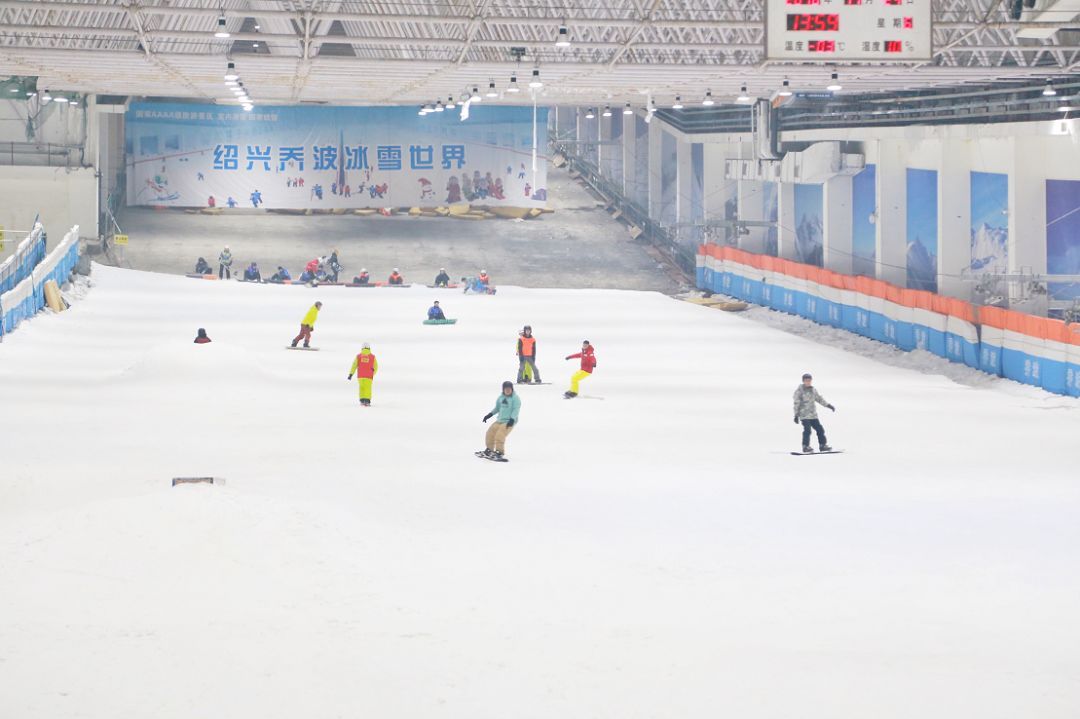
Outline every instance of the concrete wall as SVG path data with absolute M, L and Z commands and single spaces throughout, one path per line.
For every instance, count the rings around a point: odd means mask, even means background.
M 16 230 L 30 230 L 35 215 L 39 215 L 50 240 L 49 247 L 53 247 L 73 224 L 79 224 L 81 236 L 94 236 L 97 222 L 97 182 L 94 168 L 76 168 L 70 169 L 27 166 L 20 167 L 0 166 L 0 223 L 8 233 L 4 250 L 10 250 L 11 241 L 21 240 L 26 235 L 11 233 Z

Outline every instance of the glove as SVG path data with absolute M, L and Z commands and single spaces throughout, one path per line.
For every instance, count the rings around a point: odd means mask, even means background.
M 351 381 L 351 380 L 353 376 L 354 375 L 350 374 L 347 376 L 347 380 Z
M 566 360 L 570 360 L 571 358 L 572 357 L 569 356 L 565 357 Z
M 493 415 L 493 413 L 487 413 L 483 418 L 483 423 L 486 423 Z
M 508 428 L 514 426 L 516 420 L 512 419 L 509 419 L 506 424 Z
M 827 404 L 828 409 L 829 409 L 834 412 L 835 412 L 835 408 L 833 405 L 829 404 L 828 406 Z
M 795 424 L 799 424 L 799 420 L 798 416 L 795 416 L 794 418 L 794 422 Z

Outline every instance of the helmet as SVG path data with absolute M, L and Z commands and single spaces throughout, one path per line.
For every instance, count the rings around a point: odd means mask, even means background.
M 370 343 L 368 342 L 364 342 L 362 345 L 362 349 L 370 349 Z
M 365 273 L 367 272 L 367 269 L 365 268 L 361 268 L 360 272 Z
M 399 271 L 399 270 L 396 266 L 394 269 L 393 267 L 393 272 L 395 272 L 395 273 Z

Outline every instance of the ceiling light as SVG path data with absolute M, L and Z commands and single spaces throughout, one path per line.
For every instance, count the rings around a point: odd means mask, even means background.
M 58 95 L 53 98 L 53 101 L 59 104 L 64 104 L 69 102 L 69 100 L 66 96 Z
M 10 93 L 18 93 L 20 89 L 18 86 L 12 86 L 9 90 Z
M 239 77 L 236 71 L 235 64 L 234 62 L 227 62 L 227 69 L 224 75 L 224 79 L 227 81 L 236 81 Z
M 445 107 L 448 110 L 454 109 L 457 105 L 455 104 L 452 96 L 448 96 L 448 101 Z
M 629 102 L 627 102 L 623 111 L 624 116 L 625 115 L 631 115 L 633 114 L 633 110 L 632 110 Z
M 238 81 L 234 79 L 235 80 L 225 80 L 224 84 L 230 87 L 234 87 L 238 85 Z
M 1048 80 L 1046 85 L 1042 92 L 1042 96 L 1056 96 L 1057 92 Z
M 587 119 L 593 119 L 595 118 L 595 114 L 594 109 L 590 108 L 586 110 L 585 117 Z
M 703 106 L 710 106 L 714 105 L 714 101 L 711 94 L 711 90 L 707 90 L 707 91 L 703 100 L 702 103 Z
M 532 77 L 529 83 L 529 88 L 538 88 L 542 87 L 543 83 L 540 79 L 540 72 L 538 68 L 534 68 L 532 72 Z
M 45 89 L 40 100 L 45 103 L 49 102 L 53 99 L 51 95 L 47 89 Z
M 489 88 L 487 94 L 486 92 L 486 97 L 491 98 L 496 98 L 498 95 L 494 81 L 489 81 Z
M 683 109 L 684 106 L 681 102 L 681 96 L 676 96 L 674 104 L 672 105 L 672 109 L 679 110 Z
M 611 117 L 612 115 L 611 108 L 610 110 L 610 105 L 606 105 L 604 110 L 603 113 L 603 117 Z
M 255 31 L 259 31 L 260 29 L 260 25 L 257 23 L 255 23 L 254 26 L 253 25 Z
M 217 23 L 217 28 L 214 36 L 218 38 L 227 38 L 231 36 L 226 27 L 226 20 L 223 14 L 219 16 Z
M 834 71 L 831 75 L 830 83 L 826 89 L 830 91 L 835 92 L 839 91 L 843 88 L 838 79 L 838 73 Z
M 471 101 L 478 102 L 482 101 L 482 97 L 478 91 L 478 87 L 474 86 L 472 89 L 471 97 Z
M 789 80 L 785 78 L 782 84 L 782 88 L 778 92 L 778 96 L 783 97 L 790 97 L 792 93 L 790 86 Z
M 512 74 L 508 87 L 506 91 L 510 93 L 515 93 L 519 92 L 519 86 L 517 85 L 517 81 L 516 74 Z
M 257 41 L 253 41 L 252 46 L 253 49 L 258 49 L 259 47 L 259 42 Z
M 251 112 L 253 109 L 253 105 L 249 104 L 243 106 L 243 108 L 245 112 Z
M 649 113 L 656 113 L 657 109 L 655 101 L 656 100 L 650 99 L 649 104 L 647 109 Z
M 566 26 L 562 25 L 559 29 L 557 39 L 555 45 L 558 47 L 567 47 L 571 44 L 569 40 L 568 30 Z
M 27 98 L 33 98 L 37 94 L 35 91 L 29 90 L 26 93 Z
M 737 99 L 737 102 L 746 103 L 751 101 L 751 99 L 747 92 L 747 88 L 746 85 L 742 85 L 740 94 Z
M 445 111 L 445 107 L 443 105 L 441 101 L 438 101 L 435 108 L 435 112 L 443 112 Z

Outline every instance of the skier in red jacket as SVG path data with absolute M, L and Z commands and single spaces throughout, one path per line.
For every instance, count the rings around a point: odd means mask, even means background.
M 594 349 L 587 339 L 582 343 L 582 351 L 565 357 L 568 360 L 577 358 L 581 359 L 580 369 L 572 375 L 570 389 L 564 393 L 564 398 L 572 398 L 578 396 L 579 383 L 581 380 L 591 375 L 597 364 L 594 354 Z

